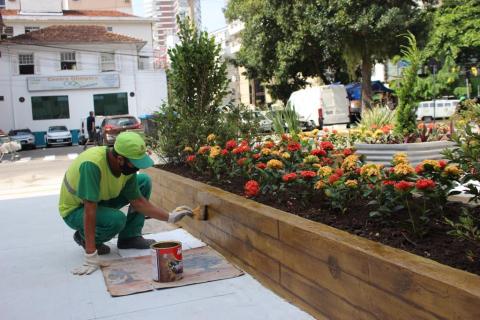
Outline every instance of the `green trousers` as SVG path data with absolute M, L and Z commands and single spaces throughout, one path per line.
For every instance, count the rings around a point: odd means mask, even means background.
M 96 219 L 95 238 L 96 245 L 109 241 L 118 234 L 118 239 L 123 239 L 132 237 L 141 236 L 145 218 L 143 214 L 137 212 L 133 212 L 130 207 L 126 216 L 122 211 L 118 210 L 130 203 L 124 196 L 119 197 L 105 201 L 100 201 L 97 205 Z M 82 206 L 71 212 L 64 220 L 68 226 L 75 230 L 79 231 L 83 239 L 85 239 L 84 230 L 84 207 Z M 137 174 L 137 180 L 141 194 L 145 198 L 149 200 L 152 186 L 150 177 L 145 174 Z

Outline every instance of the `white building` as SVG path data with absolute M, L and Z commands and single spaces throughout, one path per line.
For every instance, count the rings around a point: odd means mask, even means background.
M 158 54 L 158 63 L 162 66 L 167 66 L 167 53 L 168 49 L 174 47 L 178 41 L 177 32 L 178 34 L 178 27 L 176 19 L 177 15 L 182 19 L 188 16 L 196 25 L 199 29 L 201 26 L 201 9 L 200 0 L 144 0 L 145 12 L 145 16 L 153 18 L 153 35 L 154 41 L 153 45 Z
M 167 96 L 166 74 L 164 70 L 153 69 L 151 26 L 150 20 L 115 11 L 67 11 L 53 12 L 55 8 L 48 8 L 50 12 L 33 13 L 30 11 L 24 12 L 14 9 L 0 9 L 9 38 L 0 42 L 0 122 L 0 128 L 4 130 L 16 129 L 28 127 L 33 131 L 45 131 L 49 125 L 64 124 L 71 129 L 79 129 L 83 118 L 92 110 L 99 114 L 118 114 L 127 113 L 138 116 L 156 111 L 161 103 Z

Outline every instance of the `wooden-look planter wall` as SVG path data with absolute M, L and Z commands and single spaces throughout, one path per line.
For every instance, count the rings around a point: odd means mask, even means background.
M 199 221 L 188 218 L 183 219 L 181 225 L 190 232 L 207 243 L 251 274 L 263 284 L 293 303 L 320 319 L 480 319 L 480 276 L 461 271 L 412 254 L 361 238 L 322 224 L 316 223 L 213 187 L 161 170 L 152 168 L 147 170 L 153 181 L 152 201 L 169 211 L 179 205 L 208 204 L 208 221 Z

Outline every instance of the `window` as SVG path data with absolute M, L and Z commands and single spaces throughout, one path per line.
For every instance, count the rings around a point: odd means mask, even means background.
M 150 60 L 148 56 L 138 56 L 138 69 L 141 70 L 149 70 L 150 68 Z
M 126 91 L 121 93 L 105 94 L 97 94 L 93 96 L 94 100 L 94 110 L 95 114 L 100 116 L 128 114 L 128 99 Z
M 4 8 L 5 6 L 5 0 L 0 0 L 0 8 Z
M 106 71 L 112 71 L 116 70 L 115 65 L 115 57 L 113 53 L 101 53 L 101 71 L 105 72 Z
M 34 26 L 25 26 L 25 33 L 27 33 L 38 30 L 41 28 Z
M 69 109 L 68 96 L 38 96 L 36 97 L 31 97 L 32 107 L 33 120 L 59 119 L 69 119 Z
M 61 52 L 61 70 L 76 70 L 77 67 L 76 56 L 75 52 Z
M 19 74 L 23 75 L 28 74 L 34 74 L 34 58 L 33 54 L 19 54 Z
M 113 27 L 109 26 L 107 26 L 107 30 L 108 32 L 112 32 L 113 31 Z
M 5 26 L 4 28 L 3 26 L 3 31 L 1 33 L 1 38 L 3 39 L 7 39 L 13 37 L 13 27 L 11 26 Z

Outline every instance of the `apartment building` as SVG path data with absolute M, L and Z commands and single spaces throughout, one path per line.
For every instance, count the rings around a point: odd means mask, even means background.
M 132 0 L 101 0 L 103 1 L 95 0 L 68 0 L 68 7 L 65 9 L 72 10 L 113 10 L 120 11 L 126 13 L 133 14 L 132 5 Z

